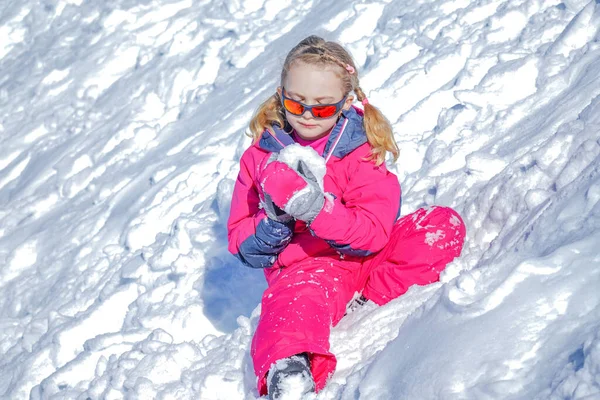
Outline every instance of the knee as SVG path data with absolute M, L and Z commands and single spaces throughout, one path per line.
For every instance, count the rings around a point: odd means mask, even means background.
M 447 226 L 452 228 L 462 233 L 463 237 L 466 232 L 466 228 L 463 220 L 461 216 L 453 209 L 449 207 L 438 206 L 434 206 L 429 214 L 432 221 L 436 223 L 434 224 L 440 226 Z
M 452 208 L 440 206 L 434 206 L 424 210 L 424 215 L 419 224 L 430 229 L 427 230 L 442 231 L 447 241 L 452 243 L 456 247 L 462 248 L 466 234 L 466 229 L 464 221 L 458 213 Z

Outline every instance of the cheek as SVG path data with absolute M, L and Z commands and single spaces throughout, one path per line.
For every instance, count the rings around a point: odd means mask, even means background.
M 330 118 L 332 119 L 324 120 L 321 126 L 326 129 L 330 129 L 331 128 L 336 124 L 337 120 L 337 118 Z
M 285 114 L 287 120 L 290 121 L 296 121 L 303 117 L 301 116 L 303 115 L 295 115 L 290 113 L 286 111 Z
M 287 119 L 288 123 L 293 124 L 297 123 L 299 117 L 288 113 L 286 113 L 286 121 Z

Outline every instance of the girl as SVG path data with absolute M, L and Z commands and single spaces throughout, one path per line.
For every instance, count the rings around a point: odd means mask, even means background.
M 396 159 L 399 153 L 389 121 L 367 99 L 359 84 L 357 69 L 349 53 L 338 44 L 311 35 L 293 48 L 285 59 L 278 91 L 260 106 L 249 125 L 255 142 L 241 157 L 240 170 L 234 191 L 228 227 L 229 250 L 247 266 L 264 269 L 268 286 L 262 298 L 261 316 L 253 339 L 251 353 L 258 382 L 258 393 L 277 400 L 288 390 L 296 391 L 298 395 L 321 390 L 336 367 L 336 358 L 329 350 L 330 328 L 339 322 L 355 294 L 361 294 L 360 303 L 369 300 L 381 306 L 406 292 L 411 285 L 423 285 L 437 281 L 445 265 L 460 254 L 465 234 L 464 222 L 455 211 L 444 207 L 422 209 L 398 219 L 401 193 L 397 177 L 387 170 L 384 162 L 388 152 Z M 365 110 L 353 107 L 353 92 Z

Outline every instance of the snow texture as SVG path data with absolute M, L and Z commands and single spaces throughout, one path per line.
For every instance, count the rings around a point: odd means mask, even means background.
M 270 369 L 267 378 L 267 384 L 269 388 L 273 387 L 272 379 L 278 371 L 285 371 L 279 373 L 284 375 L 277 384 L 277 400 L 301 400 L 315 397 L 314 390 L 315 385 L 308 368 L 307 360 L 303 357 L 294 356 L 294 357 L 282 359 L 275 362 Z M 302 370 L 296 365 L 290 368 L 291 362 L 296 363 L 301 363 L 306 370 Z M 295 373 L 284 373 L 291 372 L 290 369 L 293 369 Z M 296 372 L 301 371 L 301 373 Z
M 278 160 L 286 164 L 291 168 L 298 171 L 298 166 L 300 162 L 303 162 L 315 179 L 322 192 L 324 192 L 323 180 L 326 173 L 326 168 L 324 158 L 319 155 L 311 146 L 302 146 L 298 144 L 294 144 L 287 146 L 279 152 Z
M 254 109 L 276 90 L 284 55 L 302 38 L 315 33 L 344 44 L 354 55 L 364 92 L 392 123 L 402 155 L 390 169 L 398 175 L 403 189 L 403 214 L 434 204 L 454 207 L 465 220 L 468 234 L 462 256 L 447 267 L 439 283 L 412 289 L 382 308 L 367 304 L 348 315 L 332 330 L 331 345 L 339 361 L 337 370 L 316 400 L 472 399 L 600 399 L 600 2 L 583 0 L 365 0 L 361 2 L 250 0 L 146 0 L 142 1 L 22 0 L 2 3 L 0 17 L 0 399 L 257 399 L 249 349 L 265 284 L 262 272 L 245 268 L 227 252 L 226 223 L 240 156 L 252 141 L 244 133 Z

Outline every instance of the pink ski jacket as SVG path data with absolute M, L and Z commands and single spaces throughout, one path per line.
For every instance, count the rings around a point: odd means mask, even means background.
M 397 177 L 386 169 L 385 165 L 376 166 L 374 162 L 369 160 L 370 148 L 363 126 L 362 110 L 354 107 L 343 113 L 331 133 L 323 155 L 326 161 L 326 174 L 323 188 L 335 198 L 333 206 L 328 201 L 309 227 L 299 220 L 286 224 L 269 219 L 259 205 L 259 190 L 258 178 L 271 153 L 279 151 L 285 146 L 296 142 L 278 126 L 273 126 L 273 133 L 266 130 L 258 141 L 247 149 L 241 157 L 240 170 L 234 190 L 228 226 L 229 250 L 248 267 L 264 268 L 267 281 L 273 272 L 311 258 L 331 258 L 345 263 L 348 268 L 359 268 L 364 257 L 381 250 L 388 242 L 393 225 L 399 214 L 401 191 Z

